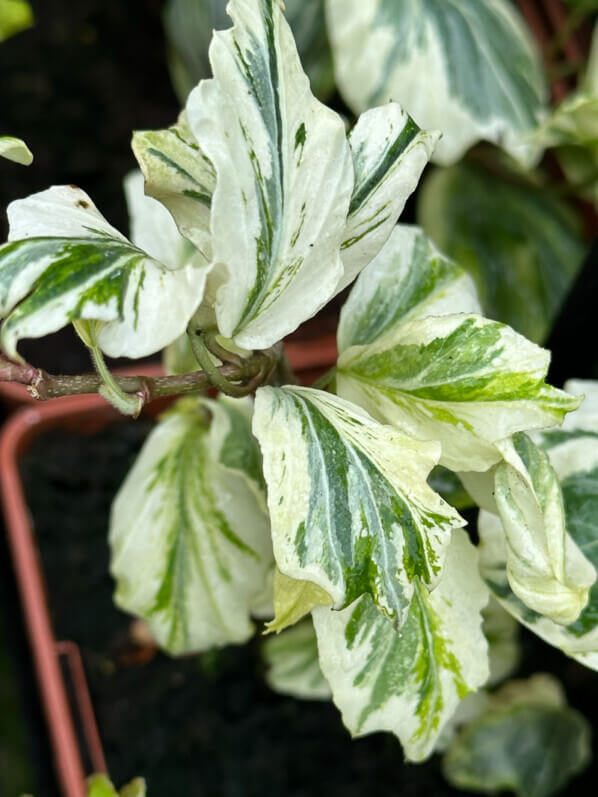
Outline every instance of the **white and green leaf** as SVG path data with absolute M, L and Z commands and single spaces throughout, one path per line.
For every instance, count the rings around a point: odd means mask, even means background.
M 455 788 L 491 794 L 507 790 L 523 797 L 546 797 L 559 793 L 570 779 L 586 767 L 591 757 L 591 728 L 582 715 L 567 706 L 558 684 L 545 675 L 536 675 L 526 681 L 509 683 L 494 696 L 484 712 L 463 727 L 444 757 L 443 766 L 444 775 Z
M 33 156 L 26 143 L 21 139 L 10 136 L 0 136 L 0 157 L 4 158 L 19 164 L 27 166 L 33 162 Z
M 451 169 L 435 171 L 424 183 L 418 197 L 417 220 L 437 246 L 471 274 L 475 281 L 485 315 L 508 324 L 531 340 L 541 343 L 546 337 L 566 295 L 583 262 L 587 249 L 579 216 L 565 203 L 541 187 L 525 184 L 515 174 L 514 181 L 501 178 L 478 165 L 462 164 Z
M 577 382 L 565 384 L 567 389 L 578 393 L 582 388 L 589 396 L 587 410 L 583 407 L 567 419 L 563 429 L 543 431 L 537 438 L 558 475 L 564 503 L 566 529 L 571 538 L 598 573 L 598 387 L 596 382 Z M 594 582 L 589 593 L 589 599 L 576 620 L 565 626 L 558 624 L 527 607 L 513 592 L 507 577 L 507 554 L 504 529 L 499 518 L 487 512 L 481 512 L 479 523 L 482 574 L 495 595 L 506 609 L 522 623 L 545 640 L 590 668 L 598 670 L 598 583 Z
M 342 309 L 337 337 L 340 354 L 351 346 L 369 344 L 390 333 L 401 323 L 418 318 L 456 313 L 477 313 L 481 311 L 474 284 L 470 276 L 454 262 L 442 255 L 420 228 L 400 224 L 393 231 L 383 248 L 360 275 Z
M 111 571 L 117 582 L 115 601 L 122 608 L 143 618 L 160 645 L 175 655 L 248 640 L 253 631 L 250 615 L 255 602 L 261 598 L 272 562 L 268 519 L 260 491 L 259 449 L 251 435 L 246 402 L 183 399 L 152 432 L 114 501 L 110 526 Z M 210 426 L 206 416 L 214 418 Z
M 0 317 L 4 318 L 1 335 L 2 348 L 9 357 L 18 359 L 17 344 L 23 337 L 41 337 L 57 330 L 80 318 L 104 322 L 98 337 L 100 348 L 110 356 L 141 357 L 159 350 L 183 333 L 189 320 L 202 298 L 206 276 L 205 261 L 191 258 L 177 270 L 172 270 L 132 244 L 105 220 L 84 192 L 72 186 L 57 186 L 10 204 L 8 211 L 10 228 L 9 242 L 0 248 Z
M 594 567 L 585 557 L 566 531 L 566 521 L 561 490 L 557 475 L 546 454 L 525 433 L 518 433 L 500 446 L 504 459 L 495 471 L 495 499 L 506 537 L 507 577 L 512 590 L 529 608 L 561 625 L 567 625 L 575 621 L 588 601 L 589 591 L 596 578 Z
M 145 178 L 145 193 L 162 203 L 172 215 L 181 234 L 186 238 L 209 260 L 211 256 L 210 231 L 210 210 L 215 184 L 215 172 L 211 163 L 201 150 L 189 128 L 183 112 L 176 124 L 164 130 L 134 132 L 132 143 L 133 150 Z
M 355 175 L 355 180 L 342 247 L 344 274 L 337 290 L 345 288 L 377 254 L 389 237 L 404 207 L 406 201 L 417 185 L 421 175 L 432 154 L 439 138 L 439 133 L 421 130 L 396 102 L 362 113 L 349 137 Z
M 341 711 L 344 723 L 355 737 L 386 729 L 398 736 L 408 760 L 419 761 L 429 756 L 442 730 L 464 697 L 482 685 L 488 677 L 487 644 L 481 629 L 481 611 L 489 596 L 477 572 L 477 553 L 464 531 L 454 530 L 442 579 L 436 588 L 430 593 L 417 581 L 408 617 L 400 632 L 378 611 L 368 595 L 341 612 L 320 608 L 314 610 L 313 615 L 322 670 L 331 687 L 334 701 Z
M 306 620 L 276 636 L 266 639 L 263 645 L 263 655 L 267 667 L 266 678 L 267 683 L 274 691 L 302 699 L 317 700 L 326 700 L 330 698 L 330 688 L 322 673 L 319 662 L 316 637 L 311 620 Z
M 399 627 L 404 620 L 418 579 L 429 590 L 439 582 L 451 528 L 465 524 L 458 514 L 427 486 L 426 479 L 440 452 L 437 442 L 421 443 L 375 421 L 357 407 L 321 391 L 300 387 L 265 388 L 257 392 L 253 429 L 262 449 L 276 563 L 283 574 L 299 581 L 310 581 L 329 594 L 333 607 L 343 609 L 365 593 L 372 596 L 377 607 Z
M 505 326 L 473 314 L 456 314 L 415 319 L 397 324 L 387 333 L 370 344 L 350 347 L 341 354 L 337 364 L 336 384 L 339 395 L 363 407 L 375 417 L 396 427 L 419 440 L 439 440 L 442 445 L 441 464 L 455 471 L 485 471 L 502 458 L 496 443 L 516 432 L 559 424 L 567 413 L 579 406 L 579 400 L 544 383 L 551 355 Z
M 434 155 L 437 162 L 445 164 L 456 162 L 471 145 L 482 139 L 497 143 L 522 162 L 529 164 L 538 157 L 539 149 L 527 140 L 527 135 L 543 117 L 548 93 L 541 65 L 541 57 L 524 22 L 508 0 L 445 0 L 441 3 L 413 0 L 327 0 L 328 20 L 338 86 L 354 113 L 393 100 L 399 101 L 423 127 L 441 130 L 443 137 Z
M 340 250 L 353 184 L 353 170 L 343 120 L 313 97 L 300 63 L 293 37 L 277 0 L 232 0 L 227 9 L 235 24 L 231 30 L 215 33 L 209 53 L 215 79 L 203 82 L 191 93 L 187 105 L 188 122 L 202 152 L 209 158 L 218 177 L 211 204 L 212 261 L 215 275 L 220 281 L 215 309 L 220 332 L 246 348 L 266 348 L 282 338 L 331 299 L 343 274 Z

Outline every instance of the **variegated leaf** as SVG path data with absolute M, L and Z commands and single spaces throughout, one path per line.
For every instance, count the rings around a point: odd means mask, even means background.
M 245 402 L 183 399 L 152 432 L 114 502 L 110 527 L 111 571 L 117 582 L 115 600 L 120 607 L 144 618 L 158 642 L 171 653 L 178 654 L 246 641 L 254 631 L 249 617 L 254 604 L 261 596 L 272 560 L 268 521 L 262 497 L 258 498 L 261 475 L 258 470 L 259 452 L 251 435 Z
M 598 382 L 578 382 L 565 385 L 568 390 L 587 392 L 589 397 L 587 409 L 583 407 L 567 419 L 562 430 L 545 431 L 538 435 L 538 441 L 547 454 L 559 478 L 563 498 L 567 532 L 598 573 Z M 545 640 L 592 669 L 598 670 L 598 582 L 594 582 L 589 594 L 589 599 L 578 618 L 567 626 L 560 625 L 530 609 L 513 593 L 508 581 L 506 569 L 507 555 L 504 531 L 500 519 L 493 514 L 481 512 L 479 523 L 482 574 L 490 587 L 505 608 L 521 622 Z
M 342 713 L 344 722 L 353 735 L 358 736 L 387 729 L 399 737 L 407 759 L 417 761 L 424 759 L 430 754 L 442 729 L 466 694 L 480 687 L 488 677 L 487 644 L 481 629 L 481 611 L 489 596 L 477 572 L 477 553 L 465 533 L 459 529 L 454 531 L 442 579 L 436 589 L 430 593 L 417 581 L 407 620 L 399 633 L 366 596 L 340 613 L 323 608 L 314 609 L 313 615 L 322 670 L 331 687 L 334 701 Z
M 0 0 L 0 42 L 32 26 L 34 22 L 33 14 L 30 3 L 25 0 Z
M 451 528 L 465 524 L 458 514 L 427 486 L 426 479 L 439 454 L 439 444 L 417 442 L 386 426 L 380 425 L 357 407 L 321 391 L 300 387 L 265 388 L 257 392 L 253 428 L 262 448 L 276 563 L 283 574 L 300 581 L 311 581 L 328 593 L 335 608 L 342 609 L 364 594 L 371 595 L 379 609 L 398 626 L 404 621 L 417 578 L 429 589 L 439 582 Z
M 417 185 L 422 172 L 430 158 L 440 134 L 421 130 L 397 103 L 389 103 L 362 114 L 349 136 L 355 174 L 355 180 L 342 247 L 342 258 L 345 273 L 337 289 L 345 288 L 377 254 L 388 238 L 402 211 L 406 201 Z
M 351 346 L 369 344 L 392 332 L 400 323 L 417 318 L 455 313 L 476 313 L 481 311 L 472 279 L 458 265 L 441 254 L 421 230 L 415 226 L 400 225 L 394 229 L 383 248 L 361 274 L 341 312 L 338 334 L 338 345 L 340 354 Z
M 98 337 L 100 347 L 110 356 L 141 357 L 159 350 L 183 333 L 189 320 L 202 298 L 206 275 L 205 261 L 190 259 L 179 270 L 172 270 L 132 244 L 106 221 L 84 192 L 72 186 L 58 186 L 12 203 L 8 209 L 10 228 L 9 243 L 0 248 L 0 317 L 4 317 L 1 335 L 2 347 L 9 357 L 18 359 L 17 344 L 22 337 L 40 337 L 58 330 L 78 318 L 104 322 Z
M 495 475 L 495 500 L 505 530 L 507 555 L 507 575 L 511 589 L 528 607 L 559 624 L 566 625 L 575 621 L 588 600 L 589 590 L 596 579 L 596 571 L 567 533 L 562 494 L 557 475 L 550 463 L 547 455 L 524 433 L 519 433 L 499 446 L 505 461 L 498 466 Z
M 542 342 L 546 337 L 571 284 L 582 264 L 587 250 L 579 217 L 567 204 L 543 188 L 502 179 L 480 165 L 462 164 L 451 169 L 435 171 L 424 183 L 418 197 L 417 220 L 439 248 L 469 272 L 475 280 L 485 315 L 509 325 L 535 342 Z
M 502 458 L 495 443 L 518 431 L 546 427 L 560 423 L 565 415 L 579 406 L 579 400 L 544 383 L 551 355 L 506 326 L 475 315 L 456 314 L 436 317 L 417 318 L 397 325 L 387 334 L 370 344 L 350 347 L 343 352 L 338 361 L 336 383 L 338 394 L 363 407 L 375 417 L 393 425 L 420 440 L 439 440 L 442 445 L 441 464 L 455 471 L 484 471 Z
M 311 620 L 306 620 L 277 636 L 268 638 L 263 644 L 263 655 L 267 666 L 266 681 L 274 691 L 303 699 L 318 700 L 330 699 L 330 688 L 321 671 L 318 656 L 317 644 L 314 629 Z
M 163 204 L 171 213 L 180 231 L 208 260 L 211 256 L 210 231 L 210 210 L 215 184 L 215 174 L 213 166 L 201 150 L 187 124 L 183 113 L 177 123 L 165 130 L 134 132 L 132 143 L 133 150 L 145 178 L 145 192 Z
M 454 787 L 477 793 L 493 794 L 507 790 L 523 797 L 546 797 L 559 793 L 568 781 L 587 766 L 591 757 L 591 728 L 582 715 L 567 707 L 560 685 L 547 675 L 537 675 L 525 681 L 507 683 L 492 699 L 485 711 L 464 727 L 449 749 L 443 761 L 443 770 L 446 778 Z
M 447 0 L 431 2 L 420 0 L 327 0 L 328 20 L 338 85 L 350 107 L 357 113 L 390 100 L 397 100 L 423 127 L 442 130 L 443 137 L 435 153 L 436 162 L 445 164 L 457 161 L 472 144 L 481 139 L 496 142 L 521 161 L 529 164 L 537 158 L 539 150 L 526 140 L 527 133 L 535 128 L 544 113 L 547 91 L 539 54 L 525 24 L 509 0 Z
M 276 342 L 324 305 L 333 295 L 343 274 L 340 249 L 353 183 L 353 171 L 342 119 L 313 98 L 298 56 L 292 34 L 277 0 L 232 0 L 227 9 L 235 24 L 231 30 L 215 33 L 209 53 L 215 79 L 203 82 L 191 93 L 187 105 L 189 124 L 201 149 L 213 164 L 217 177 L 211 205 L 211 225 L 214 278 L 220 280 L 215 309 L 220 332 L 246 348 L 264 348 Z
M 17 138 L 9 136 L 0 136 L 0 156 L 16 163 L 27 166 L 31 164 L 33 160 L 33 156 L 25 142 Z

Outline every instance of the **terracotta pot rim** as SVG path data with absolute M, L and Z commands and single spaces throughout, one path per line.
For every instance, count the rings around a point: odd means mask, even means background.
M 25 407 L 14 414 L 6 423 L 0 437 L 0 483 L 7 534 L 20 594 L 21 602 L 36 672 L 41 700 L 52 743 L 56 771 L 63 794 L 67 797 L 86 797 L 85 775 L 59 659 L 60 655 L 66 655 L 73 678 L 73 685 L 92 764 L 97 771 L 106 771 L 106 764 L 93 713 L 85 679 L 79 666 L 79 655 L 73 642 L 57 642 L 52 627 L 41 566 L 18 468 L 19 457 L 36 435 L 60 422 L 72 418 L 74 413 L 100 413 L 108 422 L 114 411 L 98 396 L 76 396 L 49 402 L 46 406 Z

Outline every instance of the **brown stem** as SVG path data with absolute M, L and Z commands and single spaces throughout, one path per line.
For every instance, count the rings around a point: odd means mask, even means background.
M 101 378 L 95 373 L 80 375 L 53 375 L 27 364 L 18 364 L 0 358 L 0 381 L 15 382 L 26 385 L 34 398 L 43 401 L 54 398 L 70 395 L 97 393 L 103 384 Z M 137 376 L 114 376 L 115 381 L 124 392 L 139 395 L 147 403 L 161 397 L 186 394 L 205 390 L 213 384 L 206 373 L 200 371 L 187 374 L 159 377 Z M 280 355 L 280 350 L 276 348 L 262 352 L 257 352 L 239 364 L 233 363 L 224 364 L 218 368 L 219 374 L 231 382 L 251 383 L 252 387 L 257 387 L 262 380 L 257 377 L 269 378 L 272 372 L 273 364 Z

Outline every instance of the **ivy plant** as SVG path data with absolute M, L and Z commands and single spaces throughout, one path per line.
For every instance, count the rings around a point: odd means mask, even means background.
M 134 132 L 132 145 L 140 170 L 125 180 L 132 225 L 129 238 L 113 227 L 82 189 L 58 185 L 9 205 L 9 241 L 0 248 L 1 378 L 25 383 L 40 400 L 73 393 L 99 392 L 125 414 L 136 416 L 156 397 L 179 396 L 156 424 L 114 501 L 109 532 L 116 604 L 144 620 L 158 645 L 175 656 L 243 642 L 263 630 L 268 683 L 279 691 L 310 699 L 332 699 L 354 737 L 382 730 L 396 734 L 409 761 L 422 761 L 444 749 L 446 777 L 463 787 L 490 791 L 505 787 L 525 795 L 547 795 L 588 762 L 588 727 L 554 685 L 489 691 L 514 670 L 516 621 L 593 670 L 598 669 L 598 477 L 598 384 L 573 380 L 561 390 L 546 383 L 551 354 L 539 346 L 584 253 L 578 221 L 559 199 L 544 197 L 540 183 L 506 184 L 493 195 L 467 164 L 432 174 L 419 198 L 422 227 L 397 223 L 428 162 L 450 166 L 480 139 L 500 144 L 526 175 L 547 147 L 584 146 L 597 82 L 586 76 L 585 93 L 551 114 L 539 54 L 519 15 L 507 0 L 376 1 L 328 0 L 325 8 L 337 83 L 355 120 L 327 107 L 314 95 L 281 3 L 271 0 L 230 0 L 230 26 L 213 34 L 208 52 L 211 74 L 193 88 L 177 121 L 165 130 Z M 315 385 L 300 385 L 285 357 L 283 339 L 341 294 L 337 362 Z M 88 350 L 97 372 L 75 377 L 53 376 L 22 360 L 19 341 L 46 335 L 72 324 Z M 112 373 L 104 356 L 139 358 L 165 351 L 165 377 L 123 377 Z M 535 779 L 538 757 L 546 752 L 548 727 L 558 727 L 568 761 L 554 775 Z M 479 541 L 458 511 L 466 503 L 480 506 Z M 531 219 L 539 249 L 532 257 L 519 245 Z M 0 141 L 0 152 L 27 161 L 24 147 Z M 307 3 L 311 21 L 324 18 L 323 3 Z M 510 741 L 525 736 L 534 742 L 514 750 Z M 502 222 L 492 212 L 496 198 L 504 205 Z M 288 3 L 295 29 L 301 11 Z M 306 29 L 300 52 L 311 52 Z M 505 292 L 503 269 L 513 283 Z M 501 752 L 488 760 L 489 744 Z M 494 234 L 503 222 L 509 235 Z

